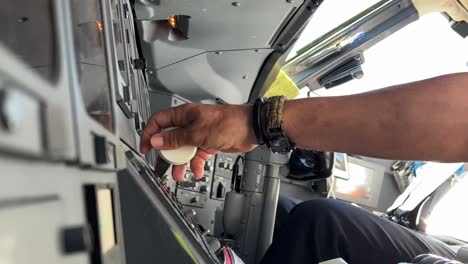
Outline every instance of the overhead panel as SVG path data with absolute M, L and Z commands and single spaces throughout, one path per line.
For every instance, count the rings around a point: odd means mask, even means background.
M 135 8 L 143 53 L 147 61 L 148 70 L 155 72 L 162 82 L 152 82 L 152 88 L 164 88 L 177 93 L 191 100 L 206 99 L 213 99 L 219 95 L 211 88 L 213 80 L 208 80 L 207 85 L 195 83 L 199 91 L 195 91 L 193 84 L 187 81 L 183 86 L 180 81 L 172 82 L 168 80 L 177 80 L 173 76 L 167 77 L 161 75 L 158 71 L 163 70 L 166 75 L 170 68 L 171 74 L 178 74 L 178 78 L 185 78 L 186 64 L 193 64 L 192 59 L 203 61 L 214 52 L 238 51 L 242 58 L 253 56 L 256 60 L 250 59 L 239 64 L 226 59 L 208 67 L 202 65 L 203 70 L 199 69 L 191 74 L 201 74 L 209 78 L 213 75 L 215 79 L 221 78 L 228 80 L 218 85 L 231 83 L 224 88 L 226 92 L 224 96 L 218 96 L 223 100 L 238 103 L 246 102 L 256 75 L 250 75 L 248 86 L 242 78 L 245 66 L 257 73 L 272 50 L 272 44 L 303 1 L 271 0 L 241 1 L 197 0 L 199 1 L 147 0 L 138 0 L 135 4 Z M 184 18 L 184 31 L 182 37 L 177 37 L 173 29 L 173 16 L 179 16 Z M 241 76 L 241 81 L 230 80 L 234 76 Z M 255 55 L 255 50 L 264 50 L 260 55 Z M 157 84 L 164 87 L 153 87 Z M 227 93 L 234 97 L 228 98 Z
M 218 52 L 206 52 L 188 59 L 161 69 L 157 71 L 149 71 L 148 76 L 151 87 L 166 87 L 173 92 L 195 101 L 218 98 L 228 103 L 235 104 L 243 103 L 247 101 L 252 87 L 259 72 L 261 66 L 272 50 L 270 49 L 263 49 L 261 50 L 249 50 Z

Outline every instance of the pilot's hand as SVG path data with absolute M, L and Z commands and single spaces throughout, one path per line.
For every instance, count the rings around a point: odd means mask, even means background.
M 142 134 L 140 149 L 142 153 L 146 154 L 153 148 L 163 150 L 174 149 L 184 146 L 195 146 L 199 149 L 189 165 L 197 180 L 203 176 L 205 162 L 214 154 L 219 151 L 228 152 L 246 152 L 252 150 L 257 142 L 255 136 L 252 126 L 252 107 L 245 105 L 214 105 L 192 104 L 185 104 L 180 106 L 154 113 L 148 122 Z M 186 169 L 186 165 L 173 166 L 172 173 L 174 180 L 178 181 L 183 179 Z M 161 130 L 172 127 L 177 127 L 176 129 L 164 131 Z

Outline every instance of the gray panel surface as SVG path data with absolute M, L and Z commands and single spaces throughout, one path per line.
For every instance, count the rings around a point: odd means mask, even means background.
M 8 123 L 8 128 L 2 126 L 0 129 L 0 149 L 6 148 L 16 152 L 23 152 L 28 154 L 39 155 L 43 154 L 45 151 L 43 148 L 43 127 L 41 114 L 43 113 L 39 101 L 27 94 L 18 87 L 14 86 L 0 87 L 0 92 L 5 94 L 5 99 L 1 107 L 1 115 L 5 118 L 4 122 Z
M 17 159 L 11 159 L 3 156 L 0 160 L 0 174 L 2 181 L 0 185 L 0 240 L 3 244 L 0 248 L 0 263 L 74 263 L 79 264 L 88 263 L 88 254 L 84 252 L 68 255 L 63 254 L 61 249 L 62 245 L 60 231 L 64 228 L 85 225 L 85 219 L 81 183 L 86 177 L 87 173 L 82 173 L 78 170 L 64 165 L 37 161 L 28 161 Z
M 62 259 L 61 246 L 58 242 L 59 229 L 57 228 L 62 222 L 64 212 L 60 200 L 53 201 L 10 208 L 0 208 L 0 263 L 28 264 L 33 262 L 36 263 L 61 263 Z
M 323 195 L 318 193 L 314 191 L 309 187 L 307 187 L 299 185 L 286 182 L 284 182 L 282 178 L 282 180 L 280 188 L 280 194 L 283 195 L 291 197 L 302 201 L 306 201 L 315 199 L 324 197 L 323 196 Z
M 56 75 L 56 57 L 58 52 L 54 47 L 55 45 L 53 25 L 55 21 L 53 9 L 54 1 L 50 0 L 27 1 L 23 0 L 18 0 L 14 1 L 2 1 L 2 7 L 0 10 L 0 41 L 31 67 L 38 69 L 41 76 L 47 79 L 55 79 Z M 31 48 L 31 43 L 34 43 L 34 49 Z
M 245 163 L 240 192 L 239 194 L 244 196 L 242 208 L 239 210 L 238 206 L 229 207 L 229 203 L 224 208 L 226 216 L 241 214 L 240 223 L 240 227 L 236 234 L 232 234 L 233 238 L 236 242 L 235 250 L 243 259 L 247 263 L 258 263 L 271 243 L 273 235 L 274 223 L 279 192 L 279 172 L 280 166 L 284 165 L 288 160 L 288 155 L 274 154 L 268 149 L 259 147 L 245 155 Z
M 372 209 L 377 209 L 378 211 L 385 212 L 386 210 L 394 201 L 400 194 L 397 186 L 394 180 L 390 170 L 391 165 L 396 161 L 392 160 L 387 160 L 365 157 L 359 156 L 361 157 L 352 157 L 352 159 L 357 159 L 374 164 L 379 165 L 384 167 L 385 171 L 382 182 L 378 200 L 377 207 Z M 294 181 L 288 178 L 282 178 L 280 193 L 300 200 L 305 201 L 319 198 L 323 198 L 323 194 L 318 193 L 312 189 L 311 185 L 314 183 L 310 182 L 302 182 Z
M 189 28 L 189 39 L 183 41 L 171 42 L 167 41 L 167 36 L 157 33 L 157 23 L 148 21 L 143 23 L 143 47 L 145 56 L 149 62 L 150 67 L 158 69 L 189 57 L 208 51 L 270 48 L 270 44 L 283 22 L 304 1 L 273 1 L 269 0 L 237 1 L 239 5 L 235 6 L 233 1 L 205 0 L 191 1 L 158 0 L 152 1 L 140 0 L 135 3 L 135 9 L 138 20 L 167 20 L 170 15 L 186 15 L 191 17 Z
M 148 76 L 151 87 L 163 87 L 169 90 L 193 101 L 198 101 L 209 99 L 219 98 L 228 103 L 238 104 L 247 102 L 251 88 L 260 70 L 260 67 L 272 50 L 240 50 L 238 51 L 227 51 L 220 54 L 215 52 L 204 53 L 161 69 L 157 71 L 153 70 L 149 71 Z
M 385 172 L 382 184 L 383 188 L 381 189 L 380 196 L 377 208 L 380 212 L 385 212 L 393 203 L 400 194 L 399 190 L 391 172 L 391 167 L 395 162 L 395 160 L 388 160 L 380 159 L 365 157 L 360 157 L 362 160 L 380 165 L 385 168 Z
M 48 2 L 40 1 L 34 5 L 24 6 L 21 1 L 8 2 L 6 9 L 2 11 L 2 18 L 6 19 L 2 26 L 0 31 L 9 28 L 2 37 L 0 41 L 0 59 L 2 63 L 0 67 L 0 78 L 18 87 L 43 102 L 47 101 L 43 123 L 48 144 L 48 156 L 58 159 L 75 159 L 76 155 L 75 144 L 73 137 L 75 133 L 72 120 L 69 85 L 68 84 L 69 78 L 67 74 L 70 66 L 66 61 L 66 51 L 60 43 L 68 41 L 64 29 L 67 24 L 64 18 L 64 1 L 52 1 Z M 43 21 L 50 14 L 55 16 L 51 25 Z M 40 34 L 44 30 L 53 34 L 54 43 L 50 43 L 49 34 Z M 28 34 L 38 23 L 45 27 L 36 28 L 34 35 Z M 51 77 L 49 82 L 40 76 L 41 73 Z M 19 50 L 19 57 L 13 52 L 12 47 Z M 40 66 L 38 73 L 32 68 Z M 51 59 L 54 60 L 53 67 L 47 68 L 52 65 Z M 19 35 L 13 39 L 12 34 Z M 50 49 L 54 52 L 45 51 Z M 42 7 L 37 8 L 37 4 Z M 21 61 L 21 57 L 26 59 Z M 30 141 L 26 137 L 25 141 Z
M 172 107 L 178 106 L 183 104 L 189 102 L 188 100 L 174 94 L 157 90 L 149 90 L 149 92 L 150 108 L 152 113 L 158 112 L 165 109 Z

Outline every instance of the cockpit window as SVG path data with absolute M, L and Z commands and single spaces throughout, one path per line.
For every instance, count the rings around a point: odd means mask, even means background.
M 450 184 L 450 188 L 435 205 L 429 215 L 423 219 L 425 227 L 425 232 L 432 235 L 438 235 L 447 236 L 459 239 L 468 243 L 468 230 L 467 226 L 468 222 L 468 210 L 464 202 L 468 200 L 468 173 L 465 173 L 452 179 Z
M 378 2 L 378 0 L 347 1 L 335 0 L 327 0 L 322 3 L 320 7 L 314 14 L 311 20 L 306 27 L 289 54 L 288 59 L 289 59 L 296 55 L 296 52 L 303 48 L 307 45 L 341 24 Z
M 311 96 L 335 96 L 359 93 L 403 83 L 415 81 L 445 74 L 468 71 L 468 38 L 464 39 L 451 29 L 447 19 L 440 14 L 434 14 L 424 16 L 370 48 L 363 53 L 364 61 L 362 67 L 364 74 L 363 78 L 350 81 L 330 89 L 321 88 L 312 92 Z M 378 1 L 345 1 L 331 0 L 325 1 L 311 20 L 293 48 L 290 57 L 294 56 L 296 51 L 313 41 L 339 24 Z M 308 88 L 298 87 L 302 89 L 299 97 L 307 97 Z
M 364 74 L 363 78 L 354 80 L 329 89 L 322 88 L 309 92 L 309 87 L 302 87 L 299 97 L 315 96 L 336 96 L 360 93 L 400 84 L 452 73 L 468 71 L 468 38 L 464 39 L 451 29 L 447 20 L 442 14 L 430 14 L 423 17 L 376 44 L 364 52 L 365 61 L 362 67 Z M 422 220 L 426 226 L 425 231 L 429 234 L 453 237 L 468 242 L 468 210 L 460 205 L 460 201 L 468 201 L 468 174 L 466 173 L 454 180 L 452 187 L 436 205 L 429 216 Z M 377 2 L 378 1 L 348 1 L 326 0 L 311 20 L 293 48 L 289 58 L 295 57 L 297 51 L 348 19 Z

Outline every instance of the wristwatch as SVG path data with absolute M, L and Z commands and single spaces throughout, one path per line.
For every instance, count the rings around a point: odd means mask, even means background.
M 253 109 L 254 130 L 259 144 L 261 145 L 265 144 L 275 153 L 290 153 L 294 148 L 294 144 L 289 139 L 285 133 L 282 118 L 283 107 L 286 100 L 286 96 L 277 96 L 269 98 L 260 98 L 256 100 Z

